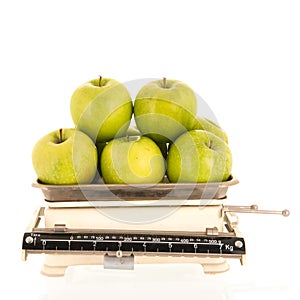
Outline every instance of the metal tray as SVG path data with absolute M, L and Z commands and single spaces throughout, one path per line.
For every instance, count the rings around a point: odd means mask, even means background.
M 238 183 L 237 179 L 232 176 L 227 181 L 221 182 L 199 183 L 173 183 L 165 182 L 153 185 L 145 184 L 130 185 L 124 184 L 110 184 L 98 183 L 74 185 L 54 185 L 44 184 L 38 181 L 32 184 L 33 187 L 42 189 L 46 201 L 91 201 L 104 200 L 108 201 L 125 200 L 158 200 L 207 199 L 222 199 L 226 197 L 226 194 L 229 187 Z

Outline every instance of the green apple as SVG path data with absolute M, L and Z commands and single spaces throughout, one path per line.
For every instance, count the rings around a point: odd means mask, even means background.
M 95 142 L 105 142 L 116 137 L 124 136 L 129 126 L 133 110 L 133 105 L 131 96 L 124 85 L 113 79 L 100 77 L 99 79 L 94 79 L 87 82 L 78 87 L 73 93 L 71 98 L 70 107 L 71 115 L 74 123 L 77 128 L 90 136 Z
M 165 165 L 165 161 L 159 148 L 154 141 L 147 137 L 141 136 L 129 136 L 110 140 L 104 148 L 101 157 L 101 168 L 103 179 L 105 183 L 141 184 L 142 183 L 156 183 L 161 182 L 165 174 L 166 169 Z
M 138 128 L 142 134 L 150 137 L 155 141 L 159 143 L 164 143 L 175 140 L 179 135 L 186 131 L 192 119 L 196 115 L 197 107 L 197 99 L 195 93 L 189 86 L 182 82 L 177 80 L 169 80 L 165 79 L 150 82 L 143 86 L 137 93 L 134 104 L 134 117 Z
M 225 141 L 227 144 L 228 142 L 228 137 L 225 131 L 217 124 L 211 120 L 207 118 L 198 116 L 194 118 L 194 119 L 191 123 L 190 130 L 203 130 L 208 131 L 214 134 Z
M 92 140 L 84 133 L 73 128 L 55 130 L 41 138 L 35 145 L 32 152 L 32 162 L 39 181 L 48 184 L 69 184 L 88 183 L 92 182 L 96 174 L 98 157 L 96 147 Z
M 170 182 L 197 182 L 201 183 L 210 182 L 219 182 L 228 180 L 231 174 L 232 162 L 232 155 L 228 145 L 225 141 L 210 132 L 202 130 L 193 130 L 183 134 L 175 140 L 175 141 L 171 146 L 167 158 L 167 175 Z

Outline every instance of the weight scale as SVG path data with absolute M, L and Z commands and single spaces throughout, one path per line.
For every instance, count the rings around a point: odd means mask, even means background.
M 44 195 L 46 205 L 37 208 L 23 236 L 22 249 L 22 259 L 26 260 L 28 254 L 44 253 L 45 259 L 41 273 L 47 276 L 63 276 L 67 267 L 77 265 L 101 265 L 109 269 L 134 269 L 134 264 L 163 263 L 192 263 L 201 264 L 205 273 L 210 274 L 225 272 L 229 270 L 227 259 L 239 259 L 242 266 L 245 262 L 246 250 L 245 240 L 238 228 L 238 217 L 235 213 L 260 213 L 290 215 L 288 210 L 279 211 L 259 210 L 257 205 L 245 206 L 233 206 L 225 205 L 227 198 L 226 194 L 229 187 L 238 183 L 237 178 L 231 177 L 227 182 L 187 184 L 183 183 L 173 184 L 166 182 L 153 185 L 135 185 L 105 184 L 99 180 L 93 184 L 79 185 L 48 185 L 37 182 L 32 185 L 41 189 Z M 44 227 L 40 226 L 43 220 Z

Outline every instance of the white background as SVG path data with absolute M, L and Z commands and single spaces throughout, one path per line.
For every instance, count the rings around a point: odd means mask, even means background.
M 299 270 L 299 180 L 300 160 L 299 156 L 300 44 L 299 36 L 300 10 L 298 1 L 189 1 L 131 1 L 67 1 L 13 1 L 1 1 L 0 8 L 1 144 L 0 166 L 1 170 L 1 272 L 5 275 L 1 285 L 0 298 L 45 299 L 75 299 L 85 297 L 116 299 L 122 297 L 133 299 L 152 297 L 161 299 L 160 292 L 174 299 L 190 296 L 197 299 L 300 299 L 295 276 Z M 72 276 L 55 280 L 42 277 L 39 273 L 43 257 L 31 255 L 26 263 L 21 261 L 21 241 L 23 232 L 36 205 L 43 205 L 43 197 L 40 191 L 32 189 L 31 184 L 36 178 L 31 164 L 31 152 L 35 142 L 45 134 L 61 127 L 73 127 L 69 110 L 70 97 L 76 86 L 100 74 L 123 82 L 141 78 L 164 77 L 178 79 L 187 83 L 206 101 L 227 133 L 234 160 L 233 173 L 241 182 L 228 191 L 228 204 L 247 205 L 255 203 L 262 209 L 291 209 L 291 217 L 256 215 L 240 215 L 240 226 L 247 243 L 247 265 L 242 267 L 233 260 L 231 271 L 221 276 L 202 276 L 199 267 L 190 266 L 150 267 L 138 268 L 132 273 L 105 272 L 101 269 L 76 271 Z

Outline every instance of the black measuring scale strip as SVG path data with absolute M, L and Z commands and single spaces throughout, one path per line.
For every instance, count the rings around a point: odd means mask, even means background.
M 149 254 L 154 253 L 157 255 L 169 254 L 168 255 L 176 254 L 187 255 L 204 255 L 240 256 L 245 254 L 245 242 L 243 238 L 234 236 L 229 234 L 219 235 L 208 235 L 204 233 L 184 232 L 156 232 L 146 231 L 142 232 L 136 231 L 111 231 L 107 230 L 99 231 L 92 231 L 72 230 L 57 232 L 43 230 L 24 233 L 22 249 L 34 253 L 76 252 L 91 252 L 95 253 L 102 252 L 106 253 L 119 251 L 136 254 Z

